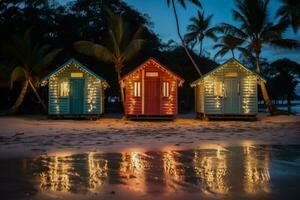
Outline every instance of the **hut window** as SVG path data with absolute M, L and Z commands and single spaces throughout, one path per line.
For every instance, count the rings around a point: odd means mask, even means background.
M 140 97 L 141 95 L 141 82 L 134 82 L 134 97 Z
M 221 81 L 215 81 L 214 86 L 214 96 L 224 97 L 222 96 L 224 96 L 223 87 L 223 82 Z
M 163 82 L 163 97 L 169 97 L 169 82 Z
M 74 78 L 82 78 L 83 77 L 83 73 L 71 73 L 71 77 Z
M 65 97 L 69 96 L 69 82 L 65 81 L 62 81 L 59 86 L 59 93 L 61 97 Z
M 146 77 L 158 77 L 158 72 L 146 72 Z

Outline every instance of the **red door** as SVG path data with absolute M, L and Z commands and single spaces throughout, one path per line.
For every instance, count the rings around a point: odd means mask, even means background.
M 145 86 L 144 93 L 145 91 L 144 102 L 144 114 L 147 115 L 159 115 L 160 113 L 160 82 L 159 77 L 145 77 Z

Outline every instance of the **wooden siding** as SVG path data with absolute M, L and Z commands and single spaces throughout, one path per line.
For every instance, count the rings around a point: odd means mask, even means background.
M 214 95 L 214 90 L 215 88 L 214 83 L 217 81 L 225 82 L 223 81 L 227 79 L 226 74 L 231 73 L 237 73 L 237 77 L 235 77 L 239 83 L 240 92 L 239 99 L 236 105 L 238 108 L 238 114 L 257 114 L 257 77 L 244 69 L 240 68 L 239 64 L 235 62 L 229 62 L 222 67 L 218 70 L 204 78 L 204 94 L 199 91 L 200 87 L 196 87 L 197 93 L 195 94 L 201 96 L 197 97 L 197 106 L 196 108 L 197 112 L 201 112 L 201 97 L 204 95 L 204 111 L 207 114 L 224 114 L 224 97 L 218 97 Z
M 48 113 L 51 115 L 66 115 L 70 114 L 70 97 L 59 97 L 59 85 L 61 81 L 68 81 L 70 85 L 71 73 L 83 73 L 83 79 L 85 80 L 83 106 L 83 114 L 103 114 L 103 96 L 104 98 L 103 91 L 102 82 L 82 69 L 78 66 L 73 63 L 67 66 L 62 70 L 60 72 L 53 75 L 49 78 L 49 92 Z
M 196 112 L 200 113 L 204 113 L 204 96 L 205 98 L 204 93 L 204 83 L 202 80 L 201 83 L 197 84 L 195 87 L 195 108 Z
M 158 67 L 156 63 L 150 61 L 146 63 L 144 67 L 131 73 L 125 78 L 123 80 L 125 95 L 125 111 L 126 115 L 150 115 L 143 108 L 144 104 L 148 102 L 145 96 L 145 91 L 144 91 L 147 78 L 146 75 L 147 72 L 158 72 L 159 79 L 159 90 L 160 95 L 159 102 L 152 102 L 154 103 L 158 103 L 160 108 L 159 112 L 155 115 L 175 115 L 177 114 L 178 96 L 177 95 L 178 82 L 177 78 L 172 75 L 167 71 L 162 69 L 163 68 Z M 134 82 L 141 82 L 141 97 L 134 97 Z M 170 88 L 168 97 L 163 97 L 162 94 L 163 86 L 163 82 L 169 82 L 169 88 Z

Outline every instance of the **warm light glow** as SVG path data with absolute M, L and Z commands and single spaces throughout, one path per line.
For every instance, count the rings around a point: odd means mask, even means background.
M 134 97 L 140 97 L 141 95 L 141 82 L 134 82 Z
M 100 81 L 96 79 L 91 76 L 90 76 L 86 79 L 88 83 L 87 86 L 87 102 L 88 106 L 87 108 L 89 113 L 95 112 L 97 108 L 97 104 L 101 104 L 98 102 L 97 103 L 97 99 L 99 96 L 99 89 L 98 89 L 101 85 L 101 81 Z
M 208 151 L 207 153 L 203 153 L 203 151 L 195 151 L 193 162 L 194 170 L 196 174 L 196 176 L 200 178 L 203 182 L 202 189 L 204 192 L 209 193 L 213 192 L 214 193 L 225 194 L 229 191 L 229 187 L 227 182 L 225 180 L 226 176 L 228 172 L 227 165 L 227 159 L 226 155 L 224 151 L 222 151 L 221 147 L 217 146 L 216 149 L 215 148 L 213 152 Z
M 103 185 L 104 181 L 108 175 L 107 173 L 108 171 L 108 161 L 104 159 L 97 159 L 95 154 L 93 153 L 89 153 L 88 156 L 88 162 L 89 180 L 88 178 L 89 186 L 89 190 L 93 191 L 97 191 L 98 188 Z
M 176 152 L 169 150 L 164 152 L 163 153 L 163 160 L 164 174 L 164 178 L 166 182 L 167 192 L 174 192 L 178 186 L 176 183 L 179 183 L 184 181 L 184 176 L 182 170 L 179 165 L 175 158 L 176 154 Z
M 250 113 L 250 105 L 251 97 L 255 96 L 254 95 L 253 82 L 255 81 L 255 77 L 250 75 L 248 75 L 244 80 L 244 84 L 245 90 L 243 96 L 243 104 L 242 109 L 243 107 L 243 112 L 246 114 Z
M 169 97 L 170 93 L 169 95 L 169 82 L 163 82 L 163 97 Z
M 60 83 L 60 97 L 67 97 L 69 96 L 70 86 L 68 81 L 64 81 Z
M 244 156 L 245 160 L 244 167 L 245 165 L 244 182 L 244 191 L 251 194 L 256 194 L 261 191 L 268 192 L 270 191 L 269 182 L 270 182 L 269 165 L 269 153 L 264 150 L 260 152 L 260 150 L 255 147 L 249 145 L 245 145 L 244 148 Z
M 120 170 L 119 172 L 121 177 L 126 177 L 127 179 L 126 184 L 130 190 L 141 192 L 145 192 L 146 188 L 146 185 L 145 180 L 146 182 L 145 173 L 145 168 L 147 165 L 146 161 L 144 160 L 145 154 L 141 152 L 136 151 L 132 151 L 132 152 L 127 153 L 122 153 L 122 160 L 120 164 Z
M 46 172 L 42 172 L 40 175 L 40 188 L 43 190 L 60 191 L 64 192 L 69 191 L 71 187 L 71 183 L 69 177 L 69 170 L 71 169 L 71 165 L 67 160 L 69 159 L 65 157 L 61 157 L 55 156 L 50 158 L 52 159 L 49 161 L 47 167 L 50 169 Z
M 71 73 L 71 77 L 74 78 L 82 78 L 83 77 L 83 73 Z

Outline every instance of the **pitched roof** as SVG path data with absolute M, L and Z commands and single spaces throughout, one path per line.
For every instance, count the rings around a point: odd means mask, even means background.
M 184 79 L 180 77 L 180 76 L 173 72 L 162 64 L 155 59 L 151 57 L 151 58 L 148 59 L 136 68 L 122 77 L 121 80 L 121 81 L 125 79 L 129 76 L 133 74 L 135 72 L 142 69 L 147 63 L 152 62 L 156 63 L 158 67 L 166 71 L 176 78 L 176 79 L 180 81 L 181 85 L 184 81 Z
M 105 81 L 104 79 L 89 69 L 78 61 L 76 59 L 72 58 L 70 59 L 59 67 L 53 71 L 41 80 L 43 81 L 41 82 L 44 82 L 48 80 L 51 76 L 57 73 L 64 68 L 70 64 L 73 63 L 77 65 L 89 74 L 93 76 L 97 79 L 104 81 Z
M 205 74 L 200 78 L 191 83 L 191 85 L 192 87 L 196 85 L 199 81 L 203 80 L 204 78 L 218 70 L 223 67 L 228 63 L 230 62 L 234 62 L 236 63 L 244 69 L 249 72 L 253 74 L 258 78 L 263 81 L 266 82 L 266 79 L 262 77 L 262 76 L 246 67 L 237 60 L 234 58 L 232 58 L 228 60 L 214 69 L 209 72 Z

